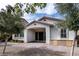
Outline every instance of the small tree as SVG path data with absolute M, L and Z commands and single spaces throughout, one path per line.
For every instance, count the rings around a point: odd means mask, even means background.
M 20 30 L 21 32 L 24 28 L 24 26 L 22 25 L 20 16 L 12 13 L 11 14 L 12 10 L 9 10 L 7 7 L 7 10 L 2 10 L 0 13 L 0 31 L 3 35 L 4 33 L 5 41 L 5 46 L 3 50 L 3 55 L 5 53 L 6 45 L 7 45 L 7 41 L 11 36 L 11 35 L 16 33 L 20 33 Z
M 77 33 L 79 29 L 79 4 L 74 4 L 76 3 L 72 4 L 74 3 L 68 3 L 70 4 L 66 3 L 67 4 L 64 3 L 62 4 L 55 4 L 57 10 L 60 14 L 64 16 L 66 20 L 60 23 L 60 26 L 67 28 L 74 31 L 75 33 L 75 37 L 72 44 L 73 44 L 72 47 L 71 54 L 73 57 L 74 53 L 74 48 L 77 35 Z

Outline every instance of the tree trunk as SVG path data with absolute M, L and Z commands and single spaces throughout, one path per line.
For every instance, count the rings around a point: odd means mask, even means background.
M 9 35 L 9 37 L 5 39 L 5 43 L 3 51 L 3 55 L 4 55 L 6 50 L 7 44 L 7 42 L 10 37 Z
M 71 54 L 72 57 L 74 55 L 74 51 L 76 39 L 77 35 L 77 31 L 75 31 L 75 38 L 72 43 Z
M 6 38 L 4 47 L 3 52 L 3 56 L 5 53 L 5 52 L 7 44 L 8 38 L 7 40 Z

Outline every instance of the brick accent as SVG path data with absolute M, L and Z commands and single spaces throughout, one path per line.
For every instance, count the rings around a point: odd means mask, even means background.
M 70 40 L 51 40 L 50 43 L 51 45 L 58 46 L 66 46 L 71 47 L 72 46 L 72 42 L 74 41 Z

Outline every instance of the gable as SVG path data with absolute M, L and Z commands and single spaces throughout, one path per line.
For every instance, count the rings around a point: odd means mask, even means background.
M 49 25 L 38 22 L 35 21 L 27 25 L 27 29 L 32 28 L 44 28 L 48 26 L 49 26 Z
M 53 18 L 48 17 L 44 17 L 38 20 L 38 21 L 49 24 L 53 24 L 51 25 L 56 24 L 61 21 L 62 20 L 60 20 Z
M 47 19 L 42 19 L 40 22 L 51 24 L 56 24 L 58 22 L 56 21 L 55 21 Z
M 23 20 L 21 20 L 23 25 L 26 27 L 28 23 L 24 18 L 20 18 Z

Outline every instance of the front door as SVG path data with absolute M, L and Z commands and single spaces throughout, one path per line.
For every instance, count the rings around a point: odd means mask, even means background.
M 79 40 L 77 40 L 77 47 L 79 47 Z
M 39 32 L 39 40 L 42 41 L 43 41 L 43 32 Z
M 35 32 L 35 41 L 38 41 L 39 39 L 39 35 L 38 37 L 39 33 L 38 35 L 39 32 Z
M 44 42 L 45 40 L 45 32 L 35 32 L 35 41 L 40 42 Z

